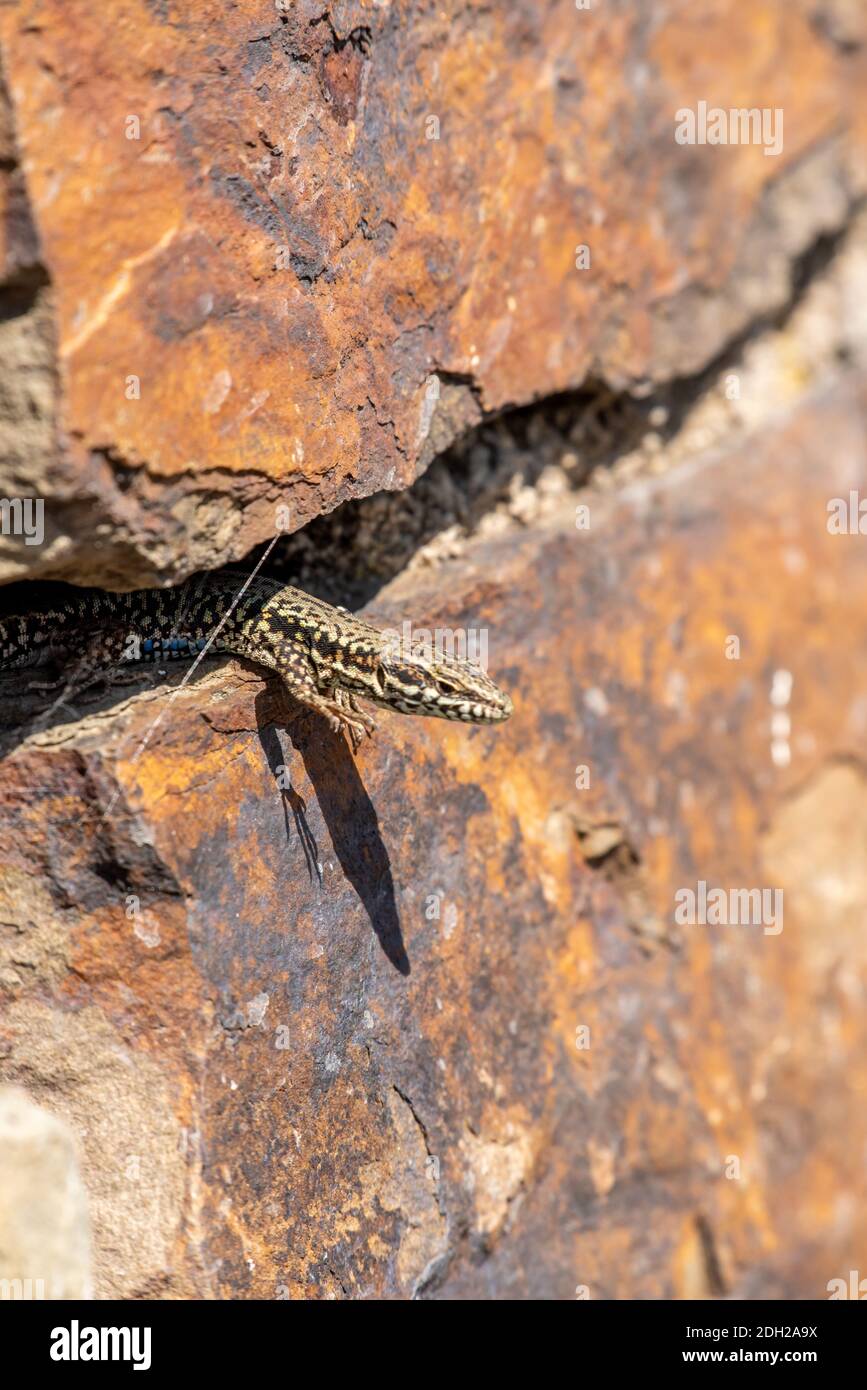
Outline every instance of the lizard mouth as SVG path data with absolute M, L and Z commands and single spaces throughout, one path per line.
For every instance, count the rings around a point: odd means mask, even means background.
M 509 718 L 513 711 L 513 705 L 509 696 L 498 690 L 494 698 L 488 697 L 483 700 L 470 696 L 459 698 L 442 704 L 429 712 L 451 720 L 478 724 L 485 723 L 495 724 L 503 722 Z
M 494 706 L 485 706 L 484 715 L 485 720 L 494 723 L 498 723 L 503 722 L 510 718 L 513 712 L 513 705 L 511 700 L 508 696 L 504 695 L 501 704 Z

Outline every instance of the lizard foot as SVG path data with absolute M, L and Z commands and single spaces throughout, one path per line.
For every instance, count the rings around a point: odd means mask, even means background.
M 364 734 L 371 738 L 376 729 L 376 722 L 360 705 L 353 694 L 338 689 L 335 693 L 334 700 L 339 711 L 338 722 L 348 729 L 353 752 L 357 752 L 363 740 Z M 347 711 L 351 712 L 351 718 Z

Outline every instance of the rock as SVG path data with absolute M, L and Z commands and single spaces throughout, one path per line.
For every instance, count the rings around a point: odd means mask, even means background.
M 283 532 L 269 570 L 388 624 L 476 637 L 516 713 L 496 731 L 387 715 L 358 755 L 257 671 L 234 661 L 138 689 L 116 683 L 49 706 L 20 671 L 0 680 L 0 1279 L 13 1296 L 152 1298 L 823 1298 L 858 1266 L 865 1245 L 867 820 L 864 566 L 857 500 L 867 491 L 865 19 L 855 2 L 644 6 L 393 6 L 388 0 L 231 6 L 45 0 L 0 8 L 0 582 L 41 577 L 127 589 L 238 561 Z M 704 144 L 714 109 L 735 139 Z
M 66 1123 L 35 1104 L 23 1089 L 3 1085 L 0 1089 L 0 1299 L 86 1299 L 92 1297 L 89 1226 L 87 1196 L 79 1171 L 73 1135 Z
M 864 377 L 849 373 L 736 442 L 606 490 L 583 489 L 590 527 L 578 531 L 569 497 L 431 569 L 411 568 L 385 588 L 369 611 L 379 621 L 484 629 L 490 669 L 515 698 L 514 718 L 497 731 L 388 716 L 359 755 L 237 663 L 196 677 L 177 696 L 104 694 L 9 747 L 0 780 L 5 1005 L 0 1022 L 3 1075 L 34 1085 L 76 1128 L 94 1215 L 95 1288 L 119 1296 L 523 1298 L 826 1297 L 828 1281 L 857 1267 L 867 1233 L 864 1185 L 867 946 L 854 928 L 867 908 L 858 851 L 867 831 L 862 660 L 867 634 L 860 538 L 828 531 L 828 499 L 867 487 Z M 779 916 L 727 925 L 678 920 L 681 899 L 700 885 L 783 893 Z M 816 918 L 830 893 L 833 912 L 824 926 Z
M 180 26 L 163 6 L 110 0 L 99 7 L 45 0 L 36 24 L 18 4 L 0 9 L 0 37 L 7 95 L 0 123 L 7 153 L 0 167 L 1 361 L 14 369 L 0 393 L 0 496 L 43 499 L 46 537 L 38 546 L 8 535 L 0 552 L 0 578 L 51 576 L 118 588 L 167 583 L 239 558 L 279 531 L 293 531 L 347 499 L 409 485 L 435 454 L 485 414 L 597 381 L 618 392 L 696 375 L 728 343 L 780 310 L 811 246 L 837 232 L 865 186 L 862 101 L 867 48 L 852 38 L 860 22 L 842 0 L 816 14 L 782 0 L 747 6 L 728 0 L 705 12 L 660 0 L 648 24 L 645 6 L 540 6 L 532 0 L 491 9 L 455 2 L 398 14 L 390 2 L 190 7 Z M 718 147 L 677 143 L 678 112 L 740 101 L 749 92 L 785 122 L 758 140 Z

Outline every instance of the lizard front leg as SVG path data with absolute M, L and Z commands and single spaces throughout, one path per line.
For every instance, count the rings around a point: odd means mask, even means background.
M 348 713 L 348 701 L 341 690 L 324 693 L 319 691 L 299 693 L 290 687 L 291 691 L 301 702 L 326 715 L 332 729 L 336 732 L 346 728 L 354 752 L 358 751 L 365 734 L 373 734 L 373 721 L 366 715 Z
M 353 751 L 358 751 L 365 734 L 371 735 L 375 726 L 369 716 L 355 710 L 349 704 L 349 697 L 339 690 L 322 692 L 312 683 L 302 685 L 285 680 L 286 688 L 299 702 L 314 710 L 325 715 L 333 731 L 340 732 L 343 728 L 347 731 Z
M 273 667 L 280 675 L 288 692 L 302 704 L 324 715 L 335 732 L 346 729 L 353 751 L 357 751 L 365 734 L 371 735 L 375 728 L 374 721 L 358 707 L 350 693 L 334 687 L 320 688 L 317 682 L 316 671 L 302 642 L 288 642 L 273 659 Z
M 336 703 L 342 708 L 351 712 L 362 726 L 368 737 L 372 737 L 377 727 L 376 722 L 372 716 L 360 706 L 354 693 L 347 691 L 340 687 L 336 687 L 333 693 Z

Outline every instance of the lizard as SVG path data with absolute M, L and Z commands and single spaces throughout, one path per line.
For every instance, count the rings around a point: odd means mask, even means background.
M 452 654 L 409 652 L 367 621 L 294 587 L 260 577 L 246 584 L 245 576 L 228 571 L 215 575 L 199 575 L 171 589 L 149 589 L 118 593 L 94 589 L 71 589 L 67 599 L 25 614 L 0 617 L 0 672 L 64 657 L 72 661 L 67 687 L 77 689 L 129 662 L 196 657 L 210 650 L 235 654 L 276 672 L 297 701 L 325 716 L 334 731 L 346 730 L 354 750 L 377 729 L 373 718 L 359 703 L 360 698 L 403 714 L 430 716 L 482 725 L 502 723 L 512 713 L 512 701 L 479 666 Z

